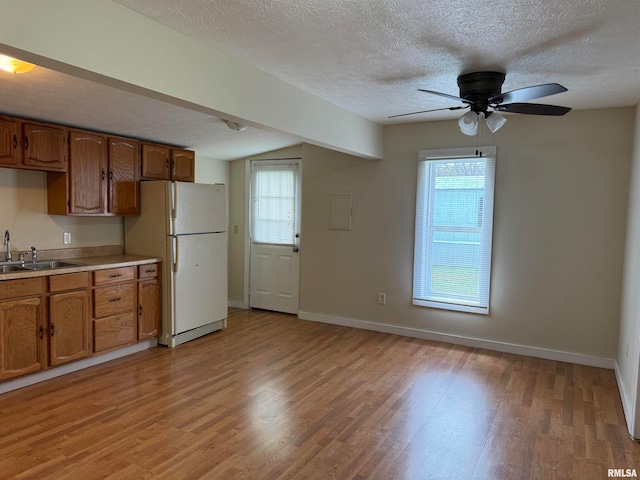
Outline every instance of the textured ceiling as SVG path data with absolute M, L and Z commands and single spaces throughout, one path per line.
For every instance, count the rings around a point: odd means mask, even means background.
M 631 106 L 640 102 L 640 0 L 214 0 L 115 0 L 121 4 L 354 113 L 381 124 L 454 118 L 461 112 L 436 112 L 390 120 L 389 115 L 459 105 L 446 99 L 416 91 L 421 88 L 459 95 L 455 77 L 464 72 L 493 69 L 507 72 L 503 91 L 555 81 L 570 89 L 564 94 L 543 98 L 543 102 L 579 109 Z M 153 140 L 196 149 L 200 155 L 223 159 L 238 158 L 298 143 L 297 137 L 249 128 L 242 132 L 231 131 L 217 118 L 192 110 L 39 67 L 28 75 L 17 76 L 0 72 L 0 112 Z
M 635 0 L 304 0 L 116 0 L 122 4 L 215 48 L 232 55 L 302 89 L 376 122 L 390 123 L 387 117 L 395 114 L 452 105 L 448 100 L 417 92 L 417 87 L 459 95 L 455 77 L 464 72 L 492 69 L 508 72 L 502 91 L 543 83 L 556 82 L 568 87 L 569 92 L 545 101 L 582 109 L 635 105 L 640 99 L 640 2 Z M 456 117 L 457 111 L 396 120 L 401 121 Z
M 221 119 L 196 111 L 149 98 L 40 67 L 38 67 L 28 74 L 16 75 L 0 71 L 0 111 L 5 114 L 51 122 L 114 134 L 133 137 L 193 149 L 203 156 L 226 160 L 240 158 L 297 144 L 301 141 L 293 136 L 277 134 L 248 127 L 241 132 L 230 130 Z

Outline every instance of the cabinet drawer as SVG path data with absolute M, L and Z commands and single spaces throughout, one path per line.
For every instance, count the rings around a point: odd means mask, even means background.
M 136 341 L 136 318 L 134 313 L 128 313 L 101 319 L 93 320 L 94 352 L 100 352 L 132 344 Z
M 44 278 L 39 278 L 9 280 L 0 282 L 0 300 L 41 295 L 44 291 Z
M 159 273 L 159 264 L 148 264 L 146 265 L 142 265 L 138 266 L 138 279 L 154 278 L 158 277 Z
M 135 292 L 134 283 L 128 281 L 127 283 L 97 288 L 94 291 L 94 317 L 99 318 L 109 316 L 115 314 L 134 310 Z
M 135 272 L 134 267 L 121 267 L 123 268 L 118 268 L 95 271 L 93 279 L 95 285 L 104 285 L 118 283 L 135 279 Z
M 76 273 L 57 275 L 53 275 L 49 277 L 49 292 L 58 292 L 77 289 L 86 288 L 89 286 L 89 272 L 79 272 L 81 273 Z

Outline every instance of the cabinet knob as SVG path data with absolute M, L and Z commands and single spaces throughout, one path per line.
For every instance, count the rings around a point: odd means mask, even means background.
M 55 324 L 53 323 L 51 323 L 50 329 L 50 333 L 51 337 L 53 337 L 55 333 Z
M 139 315 L 142 316 L 143 312 L 143 306 L 141 303 L 139 306 Z
M 13 138 L 14 146 L 13 145 L 14 150 L 17 149 L 18 142 L 17 135 L 14 134 Z
M 104 181 L 106 177 L 106 173 L 104 169 L 102 169 L 101 174 L 102 181 L 103 179 Z
M 39 327 L 40 337 L 38 338 L 43 339 L 44 335 L 44 327 L 45 326 L 41 325 Z
M 25 149 L 28 149 L 29 147 L 29 143 L 28 136 L 25 135 L 24 138 Z

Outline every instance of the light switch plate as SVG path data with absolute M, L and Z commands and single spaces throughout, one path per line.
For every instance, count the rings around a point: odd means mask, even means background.
M 63 237 L 63 244 L 66 245 L 70 245 L 71 243 L 71 233 L 69 232 L 64 232 Z

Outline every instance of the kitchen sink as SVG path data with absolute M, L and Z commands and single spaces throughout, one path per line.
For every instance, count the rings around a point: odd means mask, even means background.
M 6 273 L 18 271 L 21 271 L 22 269 L 20 265 L 0 265 L 0 273 Z
M 17 268 L 17 270 L 11 270 L 9 271 L 30 270 L 46 270 L 78 266 L 82 266 L 85 264 L 79 263 L 62 261 L 58 260 L 52 260 L 50 261 L 31 263 L 27 262 Z

